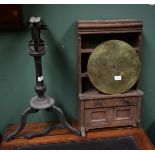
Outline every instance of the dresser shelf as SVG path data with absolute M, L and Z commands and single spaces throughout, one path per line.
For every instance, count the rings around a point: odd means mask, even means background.
M 93 85 L 89 79 L 87 72 L 87 66 L 88 60 L 90 55 L 97 46 L 102 43 L 109 40 L 121 40 L 126 42 L 136 49 L 139 56 L 140 54 L 141 39 L 142 27 L 142 21 L 138 20 L 79 20 L 77 23 L 77 40 L 78 46 L 77 50 L 78 66 L 78 114 L 79 124 L 82 131 L 88 131 L 92 129 L 123 126 L 121 127 L 129 126 L 133 126 L 135 127 L 140 125 L 141 101 L 142 95 L 143 97 L 143 92 L 139 90 L 139 79 L 136 83 L 128 92 L 122 94 L 108 95 L 101 92 L 96 89 Z

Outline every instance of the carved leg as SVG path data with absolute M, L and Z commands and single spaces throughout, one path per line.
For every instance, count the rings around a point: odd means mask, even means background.
M 49 133 L 52 129 L 57 128 L 62 128 L 62 125 L 60 124 L 55 125 L 51 124 L 50 126 L 43 130 L 39 132 L 33 133 L 28 134 L 23 137 L 29 139 L 31 138 L 43 136 Z
M 62 110 L 56 106 L 53 106 L 45 110 L 49 112 L 52 111 L 56 112 L 56 113 L 59 117 L 61 123 L 56 125 L 51 124 L 50 126 L 43 130 L 39 132 L 35 133 L 31 133 L 24 136 L 24 137 L 29 139 L 32 138 L 46 135 L 47 134 L 53 129 L 56 128 L 63 128 L 67 127 L 70 131 L 78 135 L 81 135 L 80 131 L 77 130 L 69 125 L 66 120 L 64 114 Z
M 26 120 L 27 116 L 31 113 L 35 113 L 39 111 L 35 109 L 34 109 L 30 107 L 26 109 L 22 114 L 20 119 L 20 123 L 19 126 L 16 131 L 9 135 L 5 138 L 6 141 L 10 141 L 14 139 L 21 130 L 23 130 L 23 128 L 24 128 L 26 124 Z
M 64 127 L 68 128 L 69 130 L 75 134 L 80 135 L 81 137 L 81 135 L 80 131 L 79 131 L 68 124 L 68 123 L 65 118 L 63 111 L 59 108 L 57 106 L 53 105 L 52 108 L 53 111 L 57 113 L 56 114 L 60 117 L 59 118 Z
M 86 134 L 85 129 L 82 125 L 81 128 L 80 127 L 82 137 L 86 137 Z

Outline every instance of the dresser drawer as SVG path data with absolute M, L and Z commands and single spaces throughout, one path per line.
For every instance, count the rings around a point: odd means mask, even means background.
M 127 107 L 122 106 L 122 107 L 105 108 L 101 108 L 87 109 L 85 111 L 85 126 L 86 130 L 88 129 L 103 128 L 107 127 L 130 126 L 135 126 L 136 120 L 136 106 L 125 106 Z
M 123 97 L 121 98 L 116 98 L 104 99 L 100 99 L 94 100 L 96 99 L 92 100 L 85 100 L 85 108 L 94 108 L 107 107 L 122 106 L 136 105 L 138 100 L 138 97 Z
M 89 128 L 93 126 L 94 127 L 100 128 L 101 127 L 107 126 L 112 120 L 113 112 L 113 108 L 102 108 L 98 109 L 87 109 L 85 112 L 85 122 L 86 128 Z
M 136 119 L 136 106 L 128 106 L 126 107 L 115 107 L 114 110 L 113 118 L 115 122 L 120 123 L 124 122 L 125 121 L 135 121 Z

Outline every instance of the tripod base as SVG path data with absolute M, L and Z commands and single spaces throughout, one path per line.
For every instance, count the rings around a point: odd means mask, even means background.
M 46 109 L 46 105 L 44 109 L 39 103 L 39 107 L 36 107 L 36 102 L 37 104 L 36 100 L 39 98 L 35 97 L 30 101 L 30 107 L 25 110 L 22 114 L 20 119 L 20 123 L 19 126 L 16 131 L 4 138 L 5 141 L 10 141 L 16 138 L 19 133 L 23 130 L 26 124 L 26 121 L 27 117 L 29 114 L 38 112 L 40 110 L 45 110 L 49 112 L 53 111 L 54 112 L 59 116 L 60 123 L 56 125 L 52 125 L 52 124 L 47 128 L 42 131 L 28 134 L 26 135 L 24 135 L 24 137 L 29 139 L 30 138 L 36 137 L 43 136 L 49 133 L 52 129 L 57 128 L 67 128 L 73 133 L 77 135 L 81 136 L 81 132 L 74 128 L 67 122 L 63 112 L 60 108 L 54 105 L 54 98 L 52 101 L 52 98 L 48 97 L 45 98 L 48 99 L 41 103 L 43 103 L 49 101 L 50 101 L 49 103 L 51 106 L 47 108 Z M 36 101 L 34 102 L 32 102 L 32 101 Z

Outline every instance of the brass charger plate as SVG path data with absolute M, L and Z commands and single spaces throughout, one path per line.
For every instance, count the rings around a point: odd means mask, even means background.
M 109 40 L 97 46 L 91 54 L 88 61 L 87 68 L 88 76 L 95 88 L 104 93 L 109 94 L 118 94 L 123 93 L 129 90 L 135 84 L 138 79 L 140 72 L 140 66 L 141 66 L 139 57 L 134 48 L 127 43 L 123 41 L 117 40 Z

